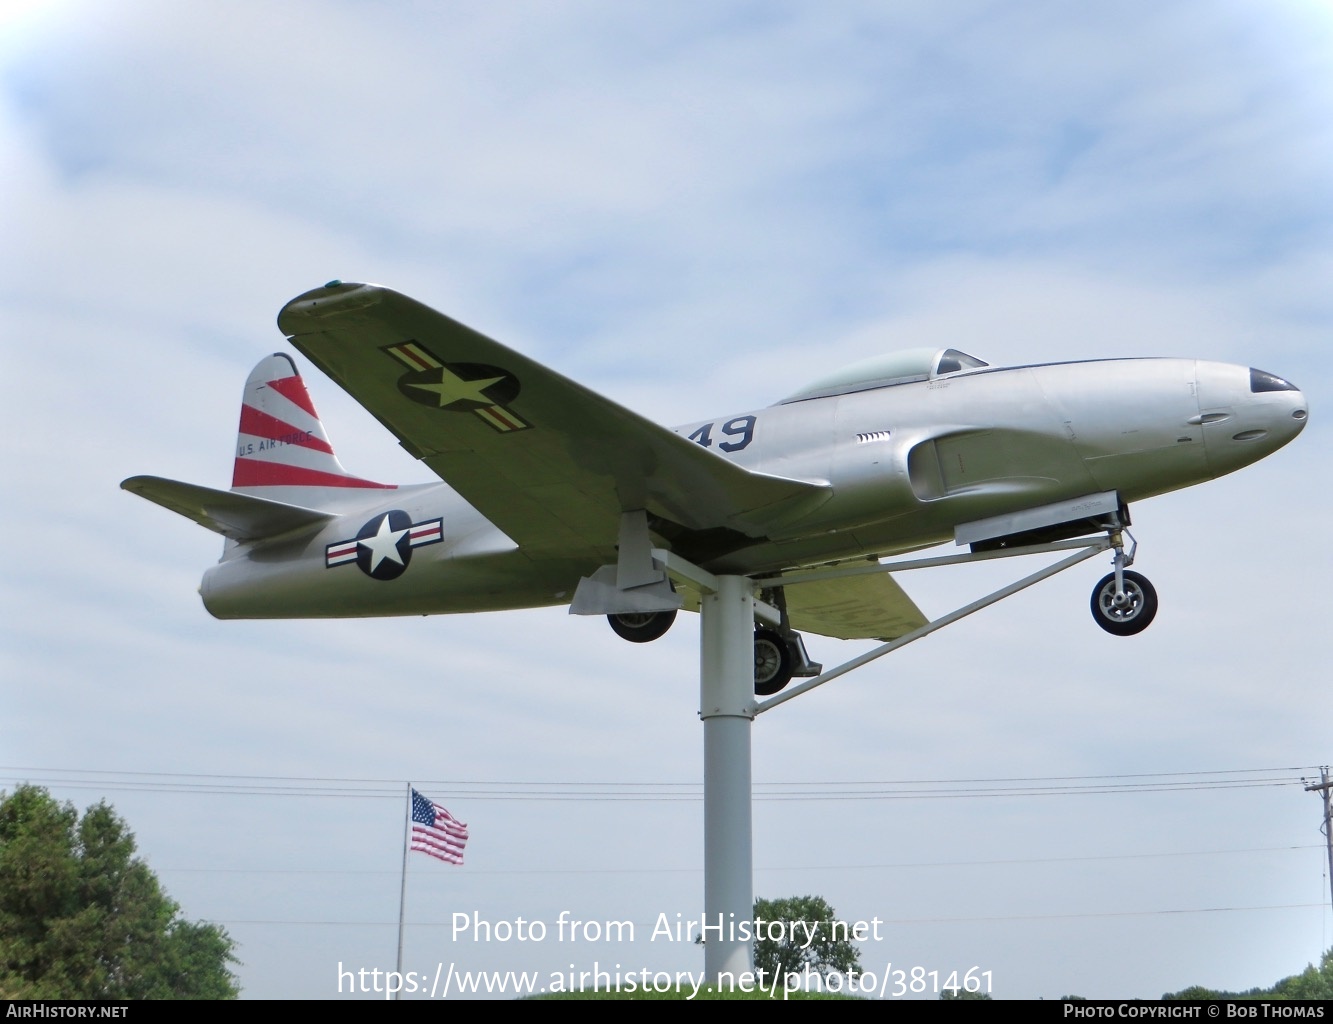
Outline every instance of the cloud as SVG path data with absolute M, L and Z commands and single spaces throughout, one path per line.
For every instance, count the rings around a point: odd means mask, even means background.
M 1321 528 L 1333 107 L 1325 67 L 1333 22 L 1315 6 L 1181 3 L 1094 9 L 980 2 L 947 5 L 688 4 L 650 11 L 608 4 L 58 5 L 0 49 L 0 332 L 4 347 L 5 678 L 0 740 L 15 766 L 387 780 L 485 781 L 698 783 L 697 624 L 688 618 L 650 648 L 620 644 L 601 624 L 551 609 L 478 616 L 351 622 L 216 623 L 193 593 L 220 540 L 116 490 L 119 479 L 143 471 L 225 487 L 241 382 L 256 359 L 286 347 L 272 320 L 286 299 L 333 276 L 394 286 L 650 416 L 672 424 L 767 405 L 834 366 L 900 347 L 955 346 L 997 363 L 1165 353 L 1255 364 L 1295 380 L 1312 398 L 1314 422 L 1292 447 L 1236 476 L 1135 507 L 1142 567 L 1163 593 L 1161 621 L 1134 642 L 1102 637 L 1085 619 L 1092 568 L 1058 578 L 762 718 L 754 730 L 758 782 L 1127 774 L 1326 761 Z M 848 916 L 894 918 L 893 942 L 868 952 L 934 967 L 993 965 L 1007 995 L 1154 995 L 1200 980 L 1244 987 L 1297 971 L 1325 912 L 1285 882 L 1319 873 L 1303 859 L 1317 805 L 1293 786 L 1206 795 L 895 801 L 759 801 L 755 811 L 760 892 L 823 891 Z M 115 801 L 188 914 L 235 921 L 251 995 L 328 995 L 339 959 L 385 966 L 391 949 L 400 821 L 397 798 L 143 793 L 143 781 L 61 789 L 60 796 Z M 509 917 L 571 909 L 604 917 L 698 910 L 701 825 L 697 802 L 523 799 L 472 794 L 458 804 L 475 829 L 476 860 L 448 877 L 413 868 L 413 953 L 480 964 L 564 967 L 565 949 L 455 948 L 438 925 L 458 906 Z M 303 364 L 344 463 L 376 479 L 430 480 L 369 414 Z M 1009 567 L 904 577 L 921 606 L 938 612 L 999 584 Z M 1162 910 L 1292 903 L 1303 909 L 1162 918 Z M 1223 849 L 1296 847 L 1274 872 Z M 696 953 L 634 946 L 621 955 L 697 968 Z M 1125 857 L 1112 865 L 1036 865 L 1050 854 Z M 813 655 L 831 664 L 864 646 L 815 640 Z M 966 858 L 1024 863 L 950 868 Z

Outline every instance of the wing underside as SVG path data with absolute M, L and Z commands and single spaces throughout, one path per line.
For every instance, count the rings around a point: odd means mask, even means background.
M 829 498 L 828 485 L 750 472 L 447 317 L 400 294 L 376 286 L 334 283 L 291 300 L 279 315 L 279 327 L 302 352 L 394 433 L 406 448 L 527 551 L 613 552 L 622 511 L 638 510 L 691 532 L 734 531 L 740 538 L 761 538 L 776 524 L 795 518 Z
M 928 619 L 890 575 L 886 572 L 803 583 L 796 576 L 784 589 L 789 618 L 793 629 L 836 638 L 894 640 L 926 624 Z
M 849 640 L 862 639 L 895 640 L 928 623 L 928 619 L 890 574 L 886 572 L 803 583 L 799 581 L 799 574 L 786 574 L 789 582 L 784 588 L 789 624 L 796 631 Z M 688 586 L 684 591 L 683 608 L 688 611 L 699 612 L 701 594 Z

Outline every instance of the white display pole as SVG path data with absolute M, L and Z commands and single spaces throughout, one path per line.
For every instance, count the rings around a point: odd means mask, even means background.
M 775 586 L 940 565 L 1076 550 L 1070 556 L 781 693 L 757 702 L 754 696 L 754 626 L 756 618 L 776 628 L 782 621 L 777 608 L 754 598 L 755 581 L 739 576 L 716 576 L 664 549 L 652 549 L 654 563 L 665 568 L 677 582 L 695 589 L 701 596 L 701 687 L 700 714 L 705 730 L 704 802 L 705 806 L 705 973 L 711 983 L 728 974 L 733 986 L 753 967 L 751 943 L 737 937 L 741 923 L 753 919 L 751 730 L 756 715 L 842 675 L 1112 547 L 1112 540 L 1098 536 L 1009 549 L 833 569 L 765 579 L 765 585 Z
M 752 942 L 738 938 L 739 926 L 753 917 L 751 774 L 751 732 L 754 715 L 754 600 L 751 581 L 743 577 L 719 576 L 716 592 L 703 594 L 701 606 L 701 711 L 705 736 L 704 797 L 705 820 L 704 941 L 706 977 L 715 984 L 724 973 L 735 982 L 752 970 Z

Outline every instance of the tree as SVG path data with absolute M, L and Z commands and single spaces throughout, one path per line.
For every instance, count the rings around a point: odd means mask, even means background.
M 764 971 L 767 978 L 801 972 L 806 969 L 821 976 L 860 970 L 859 952 L 850 940 L 848 927 L 837 921 L 833 908 L 821 897 L 805 896 L 775 900 L 757 899 L 754 906 L 756 933 L 753 952 L 755 969 Z
M 1281 979 L 1270 988 L 1255 988 L 1242 992 L 1231 992 L 1211 990 L 1201 986 L 1192 986 L 1179 992 L 1163 994 L 1162 1000 L 1236 999 L 1290 999 L 1333 1000 L 1333 947 L 1323 954 L 1319 968 L 1311 964 L 1300 974 Z
M 1310 963 L 1304 972 L 1281 980 L 1274 986 L 1274 994 L 1280 998 L 1291 999 L 1333 1000 L 1333 947 L 1323 954 L 1319 969 Z
M 134 836 L 105 801 L 90 807 L 81 820 L 72 803 L 60 804 L 43 788 L 22 784 L 11 796 L 0 792 L 0 998 L 120 999 L 235 998 L 239 988 L 229 965 L 236 963 L 235 943 L 220 926 L 181 920 L 178 905 L 163 892 L 156 877 L 135 854 Z

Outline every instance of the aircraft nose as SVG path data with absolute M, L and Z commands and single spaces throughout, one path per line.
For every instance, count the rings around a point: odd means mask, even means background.
M 1291 441 L 1302 431 L 1308 419 L 1308 404 L 1302 391 L 1284 378 L 1256 368 L 1214 363 L 1198 363 L 1199 423 L 1203 429 L 1208 464 L 1215 477 L 1257 461 Z

